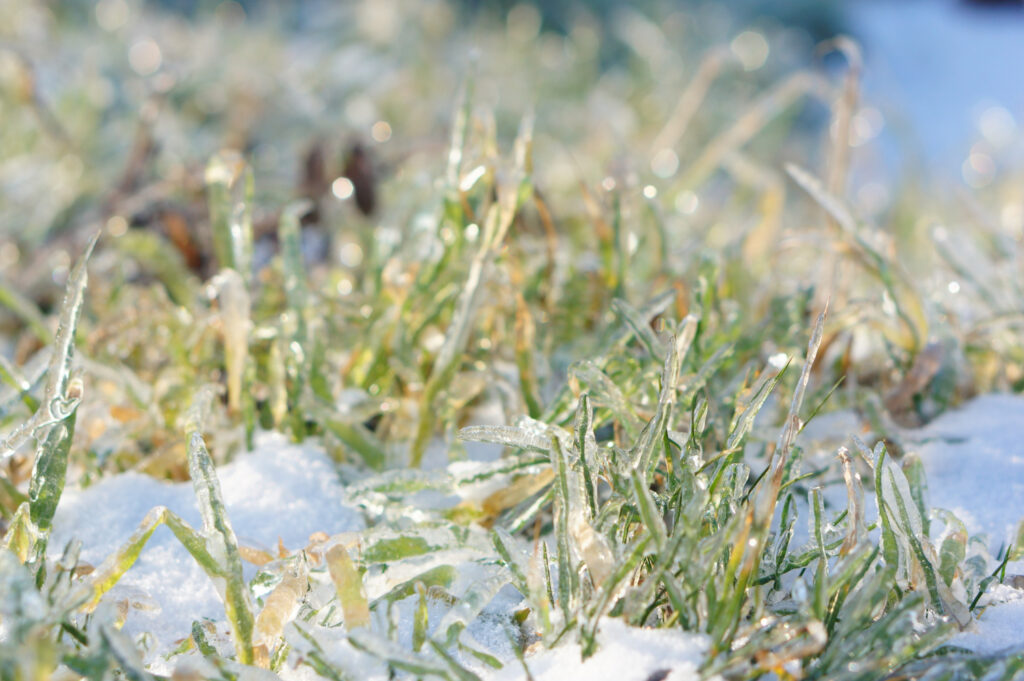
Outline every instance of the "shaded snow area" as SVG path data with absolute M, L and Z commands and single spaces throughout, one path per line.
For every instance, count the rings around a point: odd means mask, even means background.
M 1011 395 L 988 395 L 977 398 L 962 408 L 945 414 L 915 434 L 921 443 L 919 451 L 927 476 L 931 506 L 949 509 L 962 520 L 970 534 L 986 534 L 993 552 L 1013 542 L 1017 526 L 1024 518 L 1024 398 Z M 1024 589 L 994 582 L 980 601 L 985 607 L 978 618 L 977 629 L 959 634 L 951 642 L 979 653 L 991 653 L 1024 648 Z M 1008 563 L 1006 573 L 1008 583 L 1016 575 L 1024 575 L 1024 561 Z M 1024 577 L 1015 582 L 1024 587 Z
M 903 441 L 920 456 L 927 474 L 931 507 L 947 508 L 961 518 L 972 535 L 986 534 L 993 554 L 1010 541 L 1024 513 L 1024 398 L 1006 395 L 983 396 L 919 429 L 902 432 Z M 276 554 L 279 540 L 290 551 L 306 546 L 312 533 L 351 534 L 353 547 L 365 531 L 364 513 L 348 499 L 331 460 L 316 444 L 293 445 L 280 435 L 262 433 L 254 450 L 217 469 L 230 518 L 241 545 Z M 108 602 L 130 602 L 124 630 L 134 638 L 149 633 L 147 661 L 154 671 L 167 672 L 186 657 L 167 659 L 163 657 L 189 635 L 193 621 L 207 618 L 225 630 L 223 607 L 208 577 L 166 528 L 158 528 L 139 559 L 107 597 Z M 364 576 L 367 594 L 372 602 L 403 581 L 440 565 L 457 565 L 457 574 L 448 591 L 459 597 L 488 582 L 498 585 L 485 596 L 490 603 L 464 632 L 462 642 L 500 659 L 505 666 L 497 671 L 456 650 L 458 660 L 488 681 L 509 681 L 528 677 L 514 653 L 509 614 L 521 606 L 519 594 L 509 586 L 499 588 L 504 579 L 485 531 L 472 530 L 458 547 L 426 553 Z M 600 651 L 583 663 L 577 644 L 568 638 L 554 650 L 527 651 L 525 661 L 535 681 L 644 681 L 648 678 L 695 680 L 708 646 L 705 637 L 681 632 L 630 628 L 619 620 L 605 619 L 599 631 Z M 82 560 L 97 565 L 124 543 L 152 507 L 163 504 L 197 528 L 201 523 L 190 483 L 162 483 L 140 474 L 128 473 L 108 478 L 86 489 L 68 488 L 57 513 L 53 552 L 74 536 L 83 541 Z M 951 642 L 983 654 L 1024 647 L 1024 590 L 1017 588 L 1024 580 L 1023 561 L 1008 564 L 1006 584 L 992 583 L 984 596 L 978 622 Z M 327 660 L 361 679 L 385 681 L 390 673 L 379 659 L 350 646 L 343 627 L 317 626 L 308 630 Z M 409 597 L 396 601 L 397 641 L 409 647 L 417 598 Z M 821 418 L 816 428 L 828 420 L 832 436 L 847 437 L 857 431 L 857 421 L 841 416 Z M 450 610 L 443 602 L 430 601 L 429 630 L 437 630 Z M 315 679 L 312 669 L 287 662 L 280 675 L 284 679 Z M 327 582 L 311 590 L 309 598 L 326 604 L 332 587 Z M 465 460 L 445 467 L 452 474 L 484 464 Z M 285 632 L 297 655 L 303 648 L 302 638 Z M 396 525 L 412 526 L 419 522 L 414 512 Z M 876 515 L 870 493 L 866 502 L 869 520 Z M 375 610 L 377 631 L 388 625 Z M 247 563 L 245 576 L 251 580 L 257 570 Z
M 990 586 L 983 597 L 981 603 L 984 607 L 978 618 L 975 629 L 965 631 L 954 637 L 951 643 L 981 654 L 999 653 L 1008 650 L 1020 650 L 1024 645 L 1024 589 L 996 583 Z M 1008 582 L 1009 576 L 1024 574 L 1024 560 L 1007 564 Z
M 913 438 L 920 443 L 918 451 L 926 472 L 931 506 L 944 508 L 953 512 L 962 520 L 970 534 L 987 534 L 993 550 L 1011 542 L 1018 523 L 1024 518 L 1024 398 L 1011 395 L 988 395 L 977 398 L 961 409 L 946 413 L 922 429 L 913 433 Z
M 703 637 L 670 630 L 655 630 L 630 627 L 620 620 L 605 619 L 598 633 L 599 649 L 592 657 L 581 663 L 580 646 L 573 644 L 560 646 L 552 650 L 542 652 L 525 660 L 535 681 L 643 681 L 652 677 L 666 681 L 687 681 L 700 679 L 697 670 L 704 658 L 708 645 L 707 640 Z M 493 677 L 493 681 L 517 681 L 525 676 L 522 666 L 511 663 Z

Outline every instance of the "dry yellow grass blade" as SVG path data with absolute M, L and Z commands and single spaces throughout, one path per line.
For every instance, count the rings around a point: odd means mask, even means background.
M 339 544 L 335 544 L 326 552 L 326 559 L 330 575 L 333 582 L 343 611 L 345 628 L 350 631 L 355 628 L 368 626 L 370 622 L 370 614 L 368 602 L 361 576 L 344 547 Z

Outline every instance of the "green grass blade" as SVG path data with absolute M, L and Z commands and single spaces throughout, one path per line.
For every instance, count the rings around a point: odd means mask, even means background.
M 461 440 L 494 444 L 547 454 L 550 449 L 550 435 L 516 426 L 485 425 L 487 426 L 468 426 L 460 429 L 457 437 Z
M 98 232 L 90 241 L 81 257 L 70 274 L 61 306 L 57 332 L 54 338 L 54 349 L 47 371 L 47 376 L 40 407 L 30 419 L 12 432 L 0 444 L 0 460 L 6 459 L 31 435 L 40 435 L 43 428 L 56 424 L 69 416 L 80 398 L 78 394 L 69 394 L 69 386 L 74 355 L 74 338 L 84 299 L 84 292 L 88 279 L 86 265 L 98 238 Z
M 69 454 L 74 432 L 77 411 L 77 407 L 65 420 L 52 426 L 44 439 L 39 442 L 29 487 L 29 498 L 30 518 L 38 533 L 35 552 L 38 558 L 42 559 L 45 554 L 46 545 L 54 516 L 65 485 Z
M 53 341 L 53 335 L 45 318 L 36 305 L 5 280 L 0 277 L 0 306 L 5 307 L 21 319 L 41 343 L 48 344 Z
M 252 204 L 253 178 L 251 170 L 237 152 L 223 152 L 211 157 L 205 171 L 214 253 L 221 268 L 235 269 L 247 282 L 251 279 L 252 261 Z
M 225 583 L 219 587 L 232 633 L 239 662 L 250 665 L 253 660 L 252 640 L 254 624 L 253 607 L 249 590 L 244 580 L 241 559 L 236 538 L 227 515 L 215 469 L 200 432 L 195 431 L 190 434 L 188 450 L 189 470 L 203 522 L 203 532 L 211 554 L 219 559 Z
M 643 318 L 641 312 L 622 299 L 614 299 L 611 304 L 611 309 L 630 329 L 634 335 L 646 349 L 651 357 L 660 358 L 665 356 L 666 352 L 665 345 L 648 323 Z
M 556 556 L 558 575 L 558 602 L 567 620 L 571 619 L 570 610 L 576 590 L 576 572 L 571 564 L 570 537 L 569 527 L 570 519 L 570 505 L 571 501 L 568 476 L 568 465 L 558 438 L 551 436 L 551 460 L 556 473 L 555 484 L 555 528 Z
M 130 230 L 113 241 L 117 249 L 140 264 L 144 270 L 152 273 L 166 289 L 171 300 L 182 306 L 191 304 L 198 290 L 198 279 L 188 268 L 180 252 L 156 232 L 140 230 Z

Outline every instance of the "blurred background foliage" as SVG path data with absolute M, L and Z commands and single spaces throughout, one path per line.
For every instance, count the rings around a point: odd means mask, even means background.
M 412 436 L 403 425 L 423 397 L 496 192 L 519 172 L 527 173 L 530 198 L 520 212 L 456 373 L 467 396 L 437 418 L 448 434 L 488 385 L 516 384 L 518 372 L 534 373 L 533 396 L 506 389 L 506 419 L 532 400 L 534 412 L 564 384 L 567 366 L 597 348 L 616 323 L 613 298 L 641 308 L 658 291 L 674 289 L 676 317 L 699 305 L 716 318 L 716 342 L 736 343 L 730 364 L 744 367 L 799 348 L 810 318 L 832 296 L 822 386 L 849 377 L 835 403 L 856 406 L 880 429 L 879 410 L 856 386 L 892 397 L 897 417 L 918 423 L 977 390 L 1020 387 L 1019 299 L 1014 260 L 1022 232 L 1021 189 L 1003 160 L 1019 145 L 1013 114 L 994 106 L 963 164 L 966 188 L 936 193 L 913 172 L 893 177 L 883 137 L 891 114 L 860 90 L 860 52 L 848 42 L 820 42 L 858 24 L 842 3 L 504 3 L 380 0 L 357 2 L 0 2 L 0 235 L 4 306 L 0 313 L 0 349 L 30 375 L 43 361 L 56 307 L 72 261 L 97 229 L 103 229 L 82 333 L 86 356 L 106 366 L 111 393 L 149 416 L 126 419 L 145 445 L 110 438 L 105 447 L 132 449 L 131 462 L 168 443 L 184 451 L 175 423 L 198 382 L 225 382 L 219 295 L 206 285 L 225 263 L 215 255 L 216 219 L 207 161 L 227 148 L 220 170 L 233 186 L 221 217 L 243 205 L 253 230 L 252 323 L 246 384 L 263 425 L 281 425 L 271 409 L 279 375 L 291 304 L 283 299 L 278 225 L 293 200 L 313 202 L 300 214 L 302 258 L 330 339 L 314 361 L 326 368 L 319 396 L 339 409 L 349 388 L 373 398 L 358 415 L 396 427 L 396 442 Z M 513 143 L 524 119 L 532 120 L 527 167 L 514 161 Z M 786 166 L 806 168 L 812 181 L 792 182 Z M 389 310 L 400 304 L 418 318 L 400 321 Z M 123 366 L 136 378 L 113 380 Z M 111 425 L 106 413 L 94 433 Z

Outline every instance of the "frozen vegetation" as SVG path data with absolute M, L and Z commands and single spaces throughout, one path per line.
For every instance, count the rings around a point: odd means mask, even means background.
M 259 12 L 228 2 L 183 15 L 120 0 L 60 5 L 0 0 L 0 77 L 18 86 L 0 89 L 0 402 L 0 679 L 376 679 L 658 681 L 774 679 L 1017 679 L 1024 674 L 1024 356 L 1021 351 L 1024 206 L 1012 124 L 971 151 L 968 190 L 871 177 L 871 131 L 885 122 L 884 106 L 861 100 L 861 49 L 846 37 L 815 46 L 808 32 L 769 21 L 738 25 L 721 7 L 650 4 L 575 14 L 558 26 L 531 4 L 467 17 L 445 1 L 371 0 Z

